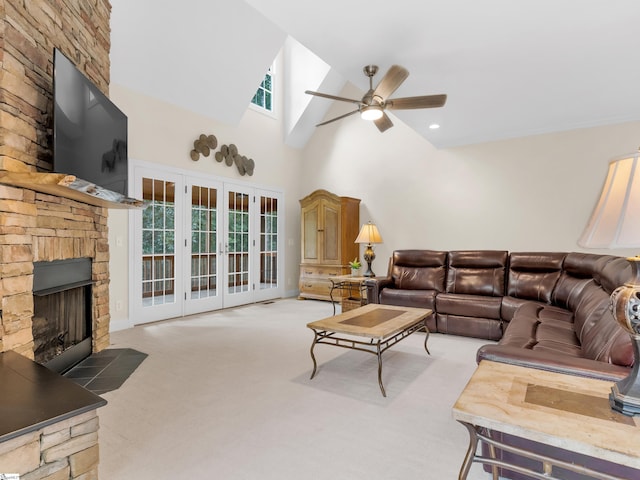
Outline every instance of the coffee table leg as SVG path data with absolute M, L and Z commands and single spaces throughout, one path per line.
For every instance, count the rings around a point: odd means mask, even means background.
M 430 332 L 427 326 L 426 319 L 425 321 L 425 334 L 424 347 L 427 353 L 430 355 L 430 351 L 428 350 L 427 343 L 430 333 Z
M 311 356 L 313 363 L 313 370 L 311 374 L 310 379 L 313 379 L 315 375 L 317 367 L 317 364 L 316 359 L 314 355 L 314 351 L 315 343 L 316 345 L 318 339 L 318 335 L 316 331 L 314 329 L 314 339 L 311 346 L 310 351 Z
M 378 369 L 378 378 L 379 384 L 383 397 L 386 397 L 386 393 L 382 382 L 382 361 L 380 345 L 380 341 L 378 341 L 377 343 L 377 347 Z

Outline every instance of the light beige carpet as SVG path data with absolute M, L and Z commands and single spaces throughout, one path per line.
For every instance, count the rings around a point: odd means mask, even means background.
M 104 395 L 109 404 L 100 409 L 100 480 L 193 479 L 311 479 L 316 480 L 385 479 L 456 479 L 468 442 L 467 430 L 451 418 L 451 408 L 475 368 L 475 351 L 485 340 L 434 334 L 429 339 L 430 356 L 423 350 L 424 333 L 415 333 L 383 354 L 383 379 L 388 398 L 381 396 L 377 380 L 377 361 L 374 355 L 323 345 L 315 346 L 319 369 L 314 380 L 308 379 L 313 365 L 308 351 L 314 336 L 305 324 L 332 314 L 331 303 L 286 299 L 135 327 L 112 334 L 112 348 L 132 347 L 150 355 L 120 388 Z M 469 480 L 490 479 L 490 475 L 474 464 Z

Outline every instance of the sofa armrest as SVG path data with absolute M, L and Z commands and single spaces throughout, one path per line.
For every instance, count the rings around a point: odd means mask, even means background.
M 618 381 L 627 377 L 632 370 L 629 368 L 590 359 L 546 352 L 540 352 L 533 350 L 517 347 L 488 344 L 479 348 L 476 357 L 478 363 L 483 360 L 487 360 L 555 372 L 609 381 Z
M 367 303 L 379 303 L 379 298 L 380 291 L 384 288 L 391 286 L 394 282 L 392 277 L 373 277 L 365 280 L 364 284 L 367 288 Z

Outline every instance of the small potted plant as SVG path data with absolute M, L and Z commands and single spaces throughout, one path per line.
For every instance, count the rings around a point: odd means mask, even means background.
M 359 272 L 361 267 L 361 263 L 357 257 L 353 259 L 355 260 L 349 262 L 349 264 L 351 268 L 351 274 L 354 278 L 355 277 L 359 276 Z

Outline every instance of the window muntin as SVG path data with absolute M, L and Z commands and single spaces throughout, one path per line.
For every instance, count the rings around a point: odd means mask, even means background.
M 273 110 L 273 67 L 269 68 L 269 69 L 251 101 L 251 103 L 270 112 L 274 111 Z

